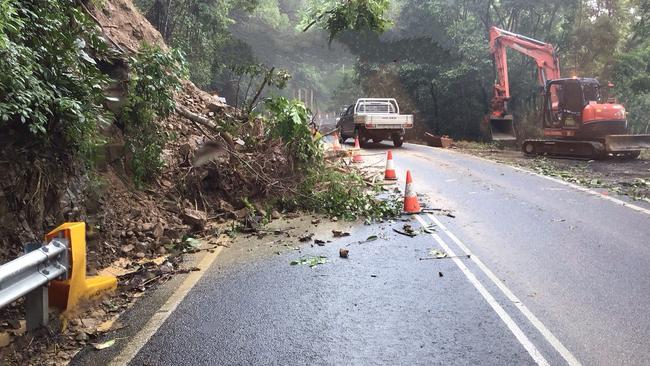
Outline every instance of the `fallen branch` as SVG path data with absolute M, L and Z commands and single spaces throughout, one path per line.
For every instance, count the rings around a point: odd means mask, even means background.
M 188 119 L 193 122 L 198 123 L 212 130 L 220 136 L 228 145 L 230 149 L 234 151 L 235 144 L 233 139 L 231 135 L 225 131 L 221 131 L 221 126 L 217 125 L 214 121 L 207 118 L 199 115 L 190 111 L 182 105 L 177 104 L 175 108 L 176 112 L 180 115 Z

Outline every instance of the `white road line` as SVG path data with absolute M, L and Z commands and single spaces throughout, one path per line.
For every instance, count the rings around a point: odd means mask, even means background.
M 565 186 L 567 186 L 575 189 L 601 198 L 614 203 L 634 210 L 645 214 L 650 215 L 650 210 L 623 200 L 606 195 L 588 188 L 583 187 L 557 178 L 540 174 L 529 170 L 514 166 L 505 163 L 501 163 L 488 159 L 450 150 L 444 150 L 447 152 L 462 155 L 466 157 L 484 161 L 489 163 L 508 167 L 518 171 L 543 178 Z M 435 148 L 422 145 L 417 145 L 415 146 L 439 150 L 439 148 Z
M 428 214 L 429 218 L 455 243 L 459 246 L 459 247 L 466 255 L 470 255 L 471 259 L 481 270 L 502 292 L 520 311 L 566 361 L 570 366 L 577 366 L 581 364 L 571 353 L 553 334 L 513 293 L 502 281 L 497 278 L 494 274 L 477 256 L 470 252 L 466 245 L 455 235 L 439 220 L 435 216 Z
M 469 281 L 478 291 L 506 325 L 509 329 L 538 365 L 550 365 L 544 357 L 539 351 L 536 346 L 532 343 L 515 322 L 476 277 L 454 253 L 444 241 L 437 234 L 433 233 L 431 235 L 465 275 Z M 415 217 L 423 226 L 428 226 L 420 216 Z
M 169 298 L 164 305 L 159 308 L 140 331 L 136 335 L 130 339 L 128 344 L 121 351 L 107 366 L 123 366 L 128 364 L 157 331 L 160 327 L 169 317 L 189 292 L 203 275 L 223 249 L 223 247 L 219 247 L 212 252 L 208 252 L 200 261 L 197 266 L 201 271 L 191 271 L 181 284 Z

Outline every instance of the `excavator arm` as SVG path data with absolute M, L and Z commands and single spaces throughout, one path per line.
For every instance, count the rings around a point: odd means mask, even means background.
M 493 90 L 494 94 L 491 103 L 489 121 L 489 129 L 493 140 L 516 140 L 516 135 L 512 118 L 507 105 L 510 98 L 510 90 L 508 74 L 507 49 L 510 48 L 534 59 L 538 69 L 538 81 L 542 87 L 546 85 L 546 81 L 560 78 L 560 65 L 554 47 L 549 44 L 495 27 L 490 27 L 490 51 L 494 58 L 497 80 Z M 558 98 L 552 90 L 551 100 L 554 104 Z

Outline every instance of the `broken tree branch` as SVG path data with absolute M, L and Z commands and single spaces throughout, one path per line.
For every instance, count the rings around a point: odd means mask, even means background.
M 199 115 L 190 111 L 182 105 L 177 104 L 175 108 L 177 113 L 182 116 L 192 121 L 200 124 L 212 130 L 213 131 L 224 140 L 231 150 L 235 151 L 234 150 L 235 145 L 233 137 L 226 131 L 222 131 L 220 126 L 213 121 L 205 117 Z
M 268 72 L 265 77 L 262 83 L 258 89 L 257 92 L 249 104 L 247 108 L 247 113 L 251 112 L 257 100 L 260 96 L 263 90 L 267 84 L 270 80 L 275 69 L 275 67 L 272 67 Z
M 304 28 L 302 32 L 306 32 L 307 31 L 315 24 L 322 19 L 325 15 L 334 13 L 334 10 L 328 10 L 330 11 L 326 11 L 321 14 L 313 20 Z

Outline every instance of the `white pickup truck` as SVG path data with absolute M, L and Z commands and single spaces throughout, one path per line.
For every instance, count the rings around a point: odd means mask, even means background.
M 405 130 L 413 127 L 413 115 L 401 115 L 397 101 L 392 98 L 361 98 L 353 105 L 349 106 L 339 119 L 337 126 L 340 130 L 340 137 L 341 143 L 345 142 L 348 138 L 358 136 L 361 146 L 365 145 L 370 140 L 377 143 L 387 139 L 391 139 L 396 147 L 401 147 L 403 143 L 404 139 Z

